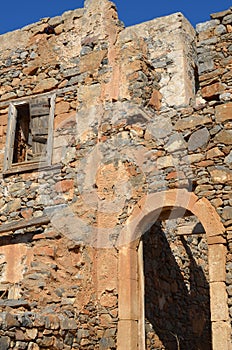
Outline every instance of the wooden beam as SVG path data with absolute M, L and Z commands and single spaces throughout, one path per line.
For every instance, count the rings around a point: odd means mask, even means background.
M 0 225 L 0 234 L 10 232 L 12 231 L 13 232 L 19 229 L 28 228 L 28 227 L 44 225 L 44 224 L 48 224 L 50 221 L 49 217 L 46 215 L 41 216 L 30 220 L 23 220 L 15 221 L 5 224 Z
M 17 165 L 21 163 L 16 164 L 16 166 L 14 165 L 8 170 L 3 172 L 3 175 L 4 177 L 12 175 L 17 173 L 24 172 L 28 172 L 33 170 L 36 171 L 55 171 L 58 170 L 59 172 L 62 167 L 61 164 L 49 165 L 45 162 L 43 163 L 40 161 L 27 161 L 29 162 L 24 162 L 23 165 Z

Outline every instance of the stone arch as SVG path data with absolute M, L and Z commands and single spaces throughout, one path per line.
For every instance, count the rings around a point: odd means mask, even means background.
M 118 350 L 145 350 L 143 329 L 144 321 L 144 307 L 143 302 L 144 288 L 141 276 L 141 264 L 142 255 L 140 251 L 140 238 L 145 231 L 157 220 L 161 213 L 168 211 L 170 216 L 175 215 L 179 216 L 184 215 L 185 211 L 189 211 L 197 217 L 205 229 L 208 245 L 209 284 L 210 288 L 210 301 L 213 350 L 222 349 L 229 350 L 230 346 L 229 329 L 230 331 L 225 280 L 226 246 L 226 242 L 223 236 L 225 230 L 215 209 L 206 198 L 199 198 L 193 193 L 183 189 L 175 189 L 149 194 L 140 201 L 127 221 L 127 223 L 121 234 L 119 242 L 119 308 Z

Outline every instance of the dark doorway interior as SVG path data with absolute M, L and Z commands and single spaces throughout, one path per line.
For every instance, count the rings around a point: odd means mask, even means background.
M 211 350 L 210 302 L 209 293 L 209 285 L 207 281 L 207 246 L 204 235 L 186 236 L 179 236 L 175 235 L 161 222 L 157 222 L 143 236 L 144 268 L 145 290 L 145 318 L 146 350 Z

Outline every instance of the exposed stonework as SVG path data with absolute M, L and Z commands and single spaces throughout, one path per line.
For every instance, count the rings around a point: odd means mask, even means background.
M 107 0 L 87 0 L 84 8 L 66 12 L 61 17 L 47 18 L 17 31 L 0 36 L 0 162 L 1 172 L 0 205 L 0 349 L 9 349 L 97 349 L 101 350 L 190 349 L 230 350 L 230 323 L 232 316 L 232 209 L 232 172 L 232 105 L 231 64 L 232 9 L 213 15 L 210 21 L 197 25 L 196 32 L 180 12 L 125 29 L 118 17 L 115 5 Z

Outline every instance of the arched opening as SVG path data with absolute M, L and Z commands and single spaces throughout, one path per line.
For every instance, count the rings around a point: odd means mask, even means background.
M 173 350 L 179 349 L 194 350 L 212 350 L 211 333 L 210 310 L 210 301 L 208 267 L 208 249 L 204 231 L 201 226 L 196 221 L 195 217 L 188 217 L 179 219 L 165 220 L 156 221 L 148 231 L 143 234 L 141 241 L 143 248 L 144 284 L 144 303 L 145 325 L 145 347 L 147 350 L 154 349 L 160 350 L 164 349 Z
M 208 250 L 208 259 L 209 273 L 208 277 L 210 297 L 211 328 L 207 323 L 207 314 L 198 329 L 197 322 L 187 327 L 191 327 L 196 333 L 205 332 L 206 342 L 212 340 L 212 350 L 222 349 L 229 350 L 230 346 L 229 331 L 229 320 L 225 279 L 225 266 L 226 248 L 224 235 L 224 228 L 217 213 L 208 200 L 203 198 L 199 199 L 196 195 L 185 190 L 170 190 L 162 192 L 148 195 L 145 200 L 141 200 L 131 217 L 129 218 L 120 238 L 119 263 L 119 316 L 118 339 L 118 350 L 147 350 L 146 346 L 145 317 L 146 306 L 144 298 L 146 283 L 144 276 L 144 266 L 147 262 L 143 260 L 142 238 L 143 234 L 153 229 L 153 225 L 159 225 L 157 220 L 160 219 L 160 214 L 164 216 L 170 211 L 172 218 L 182 217 L 186 214 L 194 215 L 204 227 Z M 173 345 L 164 344 L 160 349 L 192 349 L 188 346 L 180 346 L 180 336 L 173 331 L 173 338 L 176 342 L 174 348 L 174 342 L 170 341 Z M 159 232 L 160 239 L 166 248 L 168 258 L 175 265 L 174 257 L 170 253 L 170 246 L 163 232 Z M 179 284 L 184 286 L 184 298 L 188 304 L 192 302 L 189 296 L 188 289 L 184 280 L 181 281 L 181 271 L 177 269 L 175 273 L 179 273 Z M 184 250 L 193 268 L 195 263 L 192 258 L 191 251 L 183 238 L 181 242 Z M 194 272 L 198 274 L 198 280 L 202 282 L 203 289 L 207 291 L 207 280 L 196 265 Z M 164 306 L 162 294 L 157 302 Z M 191 303 L 192 315 L 198 314 Z M 152 248 L 148 238 L 147 247 Z M 207 332 L 207 327 L 211 329 L 211 333 Z M 207 345 L 199 349 L 208 349 Z M 204 294 L 206 301 L 208 291 Z M 182 332 L 189 331 L 183 327 Z M 174 278 L 172 288 L 175 289 Z M 170 288 L 169 282 L 165 288 Z M 178 313 L 178 307 L 173 312 Z M 156 260 L 160 260 L 159 253 Z M 162 340 L 168 344 L 169 340 Z M 179 302 L 179 309 L 182 303 Z

